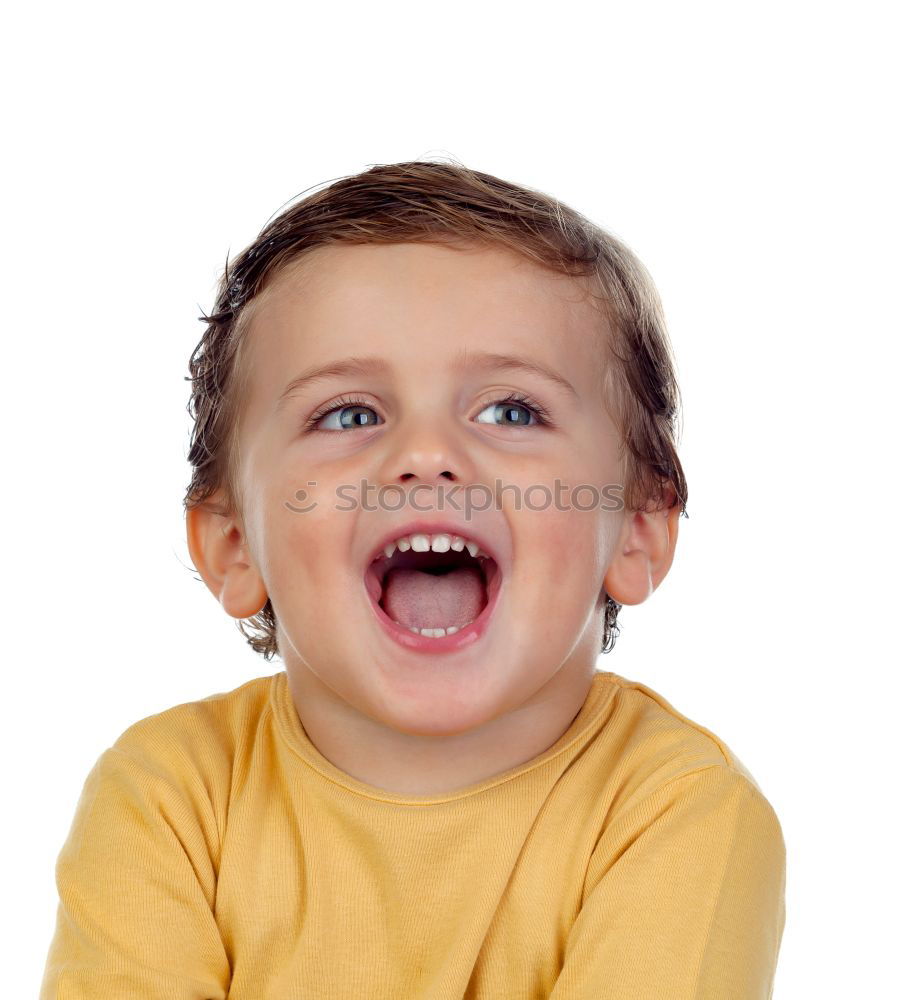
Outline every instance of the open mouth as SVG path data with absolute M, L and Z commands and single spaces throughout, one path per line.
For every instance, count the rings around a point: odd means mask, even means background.
M 455 635 L 483 617 L 501 583 L 501 570 L 493 557 L 479 551 L 474 556 L 466 547 L 459 551 L 420 551 L 395 549 L 389 557 L 383 553 L 366 567 L 365 582 L 370 596 L 380 613 L 396 625 L 426 638 L 441 640 Z

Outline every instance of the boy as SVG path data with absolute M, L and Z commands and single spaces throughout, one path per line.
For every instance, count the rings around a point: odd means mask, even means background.
M 677 392 L 659 300 L 643 267 L 622 244 L 555 199 L 459 166 L 418 161 L 380 166 L 333 184 L 282 212 L 226 270 L 214 315 L 192 357 L 193 477 L 186 496 L 188 549 L 203 580 L 265 660 L 279 652 L 285 670 L 142 720 L 126 730 L 90 772 L 56 870 L 61 903 L 42 988 L 42 998 L 312 998 L 748 1000 L 769 997 L 784 923 L 785 848 L 777 817 L 751 775 L 725 744 L 645 686 L 596 669 L 596 656 L 613 645 L 619 606 L 643 602 L 669 571 L 688 490 L 674 445 Z

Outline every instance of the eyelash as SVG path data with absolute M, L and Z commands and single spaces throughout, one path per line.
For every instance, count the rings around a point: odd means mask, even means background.
M 484 405 L 483 410 L 494 404 L 518 403 L 532 412 L 540 425 L 545 426 L 551 426 L 551 416 L 544 406 L 531 398 L 519 392 L 512 392 L 503 397 L 490 400 Z M 332 402 L 321 408 L 304 423 L 304 433 L 317 429 L 316 425 L 325 416 L 337 410 L 343 409 L 349 406 L 361 406 L 373 409 L 367 401 L 357 396 L 345 396 Z

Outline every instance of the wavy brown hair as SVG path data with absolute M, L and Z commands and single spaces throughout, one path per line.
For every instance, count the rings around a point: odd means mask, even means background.
M 426 242 L 453 246 L 497 246 L 514 252 L 557 274 L 593 280 L 594 296 L 604 316 L 604 343 L 612 354 L 603 391 L 623 436 L 622 454 L 625 470 L 624 503 L 630 510 L 665 504 L 667 495 L 686 514 L 687 486 L 676 448 L 679 395 L 661 303 L 650 274 L 632 251 L 615 237 L 554 197 L 457 164 L 421 160 L 373 166 L 360 174 L 339 179 L 292 204 L 266 224 L 254 241 L 225 265 L 212 314 L 199 317 L 207 326 L 189 361 L 191 395 L 187 408 L 193 421 L 188 459 L 194 471 L 183 502 L 185 511 L 208 501 L 220 489 L 231 512 L 240 512 L 238 421 L 249 372 L 242 358 L 248 325 L 246 307 L 285 266 L 318 248 L 333 244 Z M 278 652 L 274 611 L 270 599 L 256 616 L 237 622 L 249 645 L 268 660 Z M 608 653 L 617 639 L 619 605 L 606 593 L 602 650 Z

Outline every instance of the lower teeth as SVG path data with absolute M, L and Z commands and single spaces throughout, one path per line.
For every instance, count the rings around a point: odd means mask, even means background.
M 438 638 L 454 634 L 467 626 L 451 626 L 447 628 L 420 628 L 409 626 L 402 626 L 409 628 L 410 631 L 428 637 L 434 637 Z M 396 624 L 402 624 L 397 621 Z

